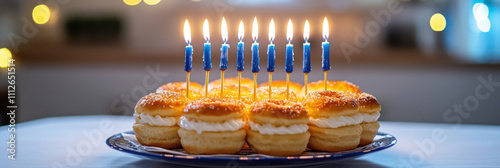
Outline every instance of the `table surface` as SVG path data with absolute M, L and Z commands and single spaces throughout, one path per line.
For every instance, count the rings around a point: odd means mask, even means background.
M 110 149 L 105 143 L 105 139 L 114 134 L 131 130 L 133 118 L 128 116 L 79 116 L 75 117 L 60 117 L 43 119 L 16 124 L 16 161 L 7 158 L 7 144 L 9 133 L 6 126 L 0 127 L 0 138 L 5 141 L 0 144 L 0 148 L 4 150 L 0 159 L 2 165 L 6 164 L 10 167 L 161 167 L 180 167 L 160 162 L 142 159 L 129 154 Z M 343 167 L 479 167 L 500 167 L 500 126 L 478 125 L 463 125 L 397 122 L 381 122 L 380 131 L 390 133 L 398 139 L 398 144 L 388 149 L 351 160 L 347 160 L 332 164 L 319 166 L 324 167 L 338 166 Z

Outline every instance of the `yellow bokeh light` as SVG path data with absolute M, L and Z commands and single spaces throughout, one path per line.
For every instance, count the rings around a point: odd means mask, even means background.
M 445 29 L 446 25 L 446 21 L 445 17 L 441 14 L 439 13 L 435 13 L 430 19 L 430 26 L 433 31 L 443 31 Z
M 140 3 L 142 1 L 140 0 L 123 0 L 123 1 L 126 5 L 133 6 L 134 6 Z
M 162 1 L 160 0 L 144 0 L 144 2 L 148 5 L 155 5 L 159 3 L 160 2 Z
M 10 51 L 6 48 L 1 48 L 0 51 L 0 67 L 3 68 L 7 67 L 9 65 L 9 61 L 12 57 L 12 55 Z
M 44 24 L 48 22 L 50 18 L 51 15 L 50 10 L 46 5 L 42 4 L 40 5 L 38 5 L 33 9 L 32 14 L 33 19 L 36 24 Z

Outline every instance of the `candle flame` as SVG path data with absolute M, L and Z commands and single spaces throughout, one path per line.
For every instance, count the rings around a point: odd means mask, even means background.
M 329 34 L 329 26 L 327 18 L 325 16 L 323 23 L 323 38 L 326 42 L 328 40 Z
M 189 23 L 187 19 L 186 20 L 184 24 L 184 38 L 187 44 L 190 45 L 191 43 L 191 32 Z
M 240 21 L 238 33 L 238 37 L 240 41 L 242 41 L 244 37 L 244 28 L 243 23 L 244 22 Z
M 290 18 L 288 23 L 287 30 L 287 40 L 289 44 L 292 40 L 293 38 L 293 27 L 291 19 Z
M 303 36 L 305 41 L 307 42 L 309 38 L 310 33 L 310 29 L 308 20 L 306 20 L 304 27 L 304 31 Z
M 272 19 L 269 26 L 269 42 L 272 43 L 274 41 L 275 37 L 275 24 L 273 19 Z
M 253 22 L 252 37 L 254 42 L 256 42 L 258 38 L 258 25 L 257 18 L 255 17 Z
M 223 42 L 226 43 L 228 39 L 228 33 L 227 24 L 225 18 L 223 17 L 221 25 L 221 34 Z
M 210 40 L 209 25 L 208 21 L 206 18 L 203 25 L 203 35 L 206 42 L 209 42 Z

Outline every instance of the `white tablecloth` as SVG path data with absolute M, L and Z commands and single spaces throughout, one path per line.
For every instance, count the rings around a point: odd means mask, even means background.
M 16 160 L 7 159 L 9 134 L 7 125 L 0 127 L 0 139 L 5 142 L 0 143 L 0 147 L 3 151 L 0 155 L 1 166 L 14 167 L 132 167 L 179 167 L 174 165 L 138 158 L 132 155 L 108 148 L 104 141 L 111 135 L 132 129 L 133 118 L 118 116 L 78 116 L 74 117 L 60 117 L 43 119 L 16 124 Z M 388 122 L 381 122 L 380 131 L 390 133 L 398 139 L 398 143 L 391 148 L 352 160 L 347 160 L 339 162 L 334 165 L 324 165 L 324 167 L 340 166 L 345 167 L 500 167 L 500 126 L 438 124 L 422 123 Z

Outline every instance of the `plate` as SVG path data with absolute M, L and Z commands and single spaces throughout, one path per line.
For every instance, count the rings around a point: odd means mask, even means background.
M 135 135 L 133 131 L 128 131 L 122 133 L 116 134 L 110 137 L 106 140 L 106 144 L 113 149 L 123 152 L 129 153 L 143 158 L 166 162 L 171 164 L 200 167 L 221 166 L 231 167 L 236 166 L 263 166 L 272 167 L 309 166 L 328 163 L 346 159 L 352 159 L 367 154 L 383 150 L 388 148 L 396 144 L 397 140 L 393 135 L 386 133 L 378 132 L 372 143 L 352 150 L 337 152 L 327 152 L 308 150 L 299 156 L 279 157 L 257 154 L 245 145 L 241 151 L 237 154 L 231 155 L 195 155 L 187 154 L 181 149 L 170 150 L 154 147 L 144 146 L 138 143 L 135 139 Z

